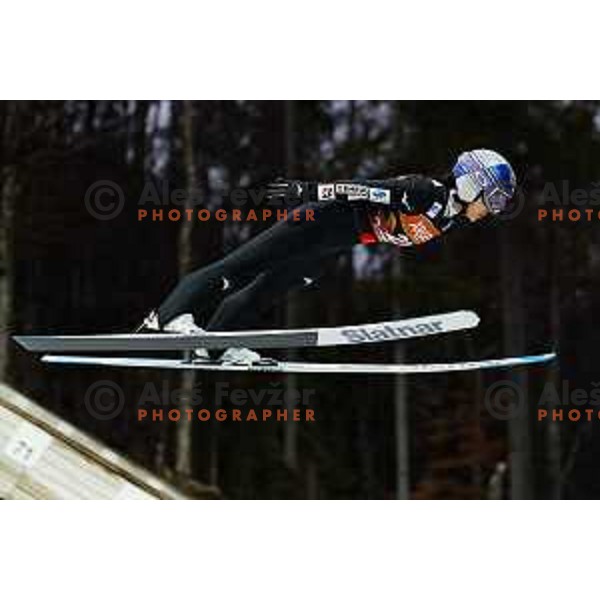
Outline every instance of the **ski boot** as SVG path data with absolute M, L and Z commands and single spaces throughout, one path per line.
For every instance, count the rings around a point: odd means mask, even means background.
M 256 365 L 272 365 L 277 364 L 277 361 L 271 358 L 261 356 L 258 352 L 242 347 L 233 347 L 226 350 L 219 359 L 219 362 L 223 364 L 247 366 Z
M 156 311 L 152 311 L 144 320 L 140 326 L 136 329 L 136 333 L 151 333 L 155 332 L 174 333 L 190 335 L 202 335 L 207 332 L 195 323 L 192 313 L 184 313 L 166 323 L 161 329 Z M 207 348 L 198 348 L 193 350 L 193 359 L 200 361 L 211 361 Z

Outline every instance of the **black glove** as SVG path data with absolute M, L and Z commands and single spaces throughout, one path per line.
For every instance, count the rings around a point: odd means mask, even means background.
M 289 204 L 296 205 L 303 201 L 309 202 L 315 199 L 316 193 L 316 184 L 310 182 L 295 180 L 279 179 L 267 185 L 266 190 L 266 198 L 282 204 Z

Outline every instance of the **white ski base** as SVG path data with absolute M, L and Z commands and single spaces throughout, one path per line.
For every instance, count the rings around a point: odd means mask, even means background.
M 193 369 L 212 371 L 266 372 L 273 373 L 321 373 L 356 374 L 404 374 L 437 373 L 513 367 L 549 362 L 557 357 L 554 352 L 545 354 L 476 361 L 448 363 L 400 364 L 338 363 L 281 362 L 270 364 L 237 365 L 233 364 L 190 362 L 174 359 L 75 356 L 55 355 L 43 355 L 42 361 L 53 364 L 72 365 L 186 370 Z

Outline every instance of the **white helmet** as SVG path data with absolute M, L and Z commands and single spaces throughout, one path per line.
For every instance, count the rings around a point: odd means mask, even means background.
M 484 149 L 477 149 L 462 153 L 459 157 L 452 170 L 455 178 L 458 194 L 461 201 L 469 203 L 474 201 L 481 197 L 488 210 L 492 213 L 497 214 L 503 211 L 515 193 L 516 185 L 516 179 L 513 169 L 506 159 L 496 152 Z

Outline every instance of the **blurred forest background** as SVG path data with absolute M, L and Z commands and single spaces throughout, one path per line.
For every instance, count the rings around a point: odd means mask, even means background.
M 538 421 L 536 399 L 548 381 L 590 390 L 600 373 L 596 365 L 600 223 L 537 222 L 538 201 L 548 181 L 588 190 L 600 177 L 600 102 L 250 101 L 107 101 L 29 102 L 0 102 L 0 377 L 58 414 L 191 493 L 210 485 L 226 498 L 600 498 L 600 451 L 593 437 L 600 424 Z M 478 330 L 410 343 L 363 348 L 298 352 L 302 358 L 337 361 L 446 361 L 515 355 L 559 348 L 561 358 L 555 365 L 509 371 L 404 377 L 230 375 L 231 386 L 258 389 L 278 385 L 314 390 L 315 423 L 269 422 L 137 422 L 136 401 L 148 381 L 186 389 L 201 382 L 205 408 L 211 408 L 210 391 L 223 375 L 94 369 L 48 369 L 20 350 L 8 338 L 15 333 L 130 332 L 188 270 L 222 256 L 268 223 L 137 221 L 138 201 L 146 183 L 201 191 L 206 208 L 226 207 L 226 191 L 238 186 L 259 186 L 279 176 L 312 179 L 394 176 L 407 173 L 445 174 L 463 149 L 490 147 L 504 154 L 515 166 L 525 204 L 517 216 L 448 236 L 444 244 L 420 254 L 404 253 L 390 246 L 361 249 L 339 258 L 315 289 L 298 294 L 265 317 L 272 326 L 351 324 L 465 308 L 475 309 L 483 319 Z M 87 412 L 82 399 L 89 386 L 102 378 L 121 385 L 128 400 L 125 411 L 112 421 L 98 421 Z M 482 401 L 489 386 L 508 377 L 528 393 L 527 409 L 512 419 L 494 419 Z M 125 209 L 113 220 L 97 220 L 85 209 L 84 196 L 97 180 L 113 181 L 125 191 Z

